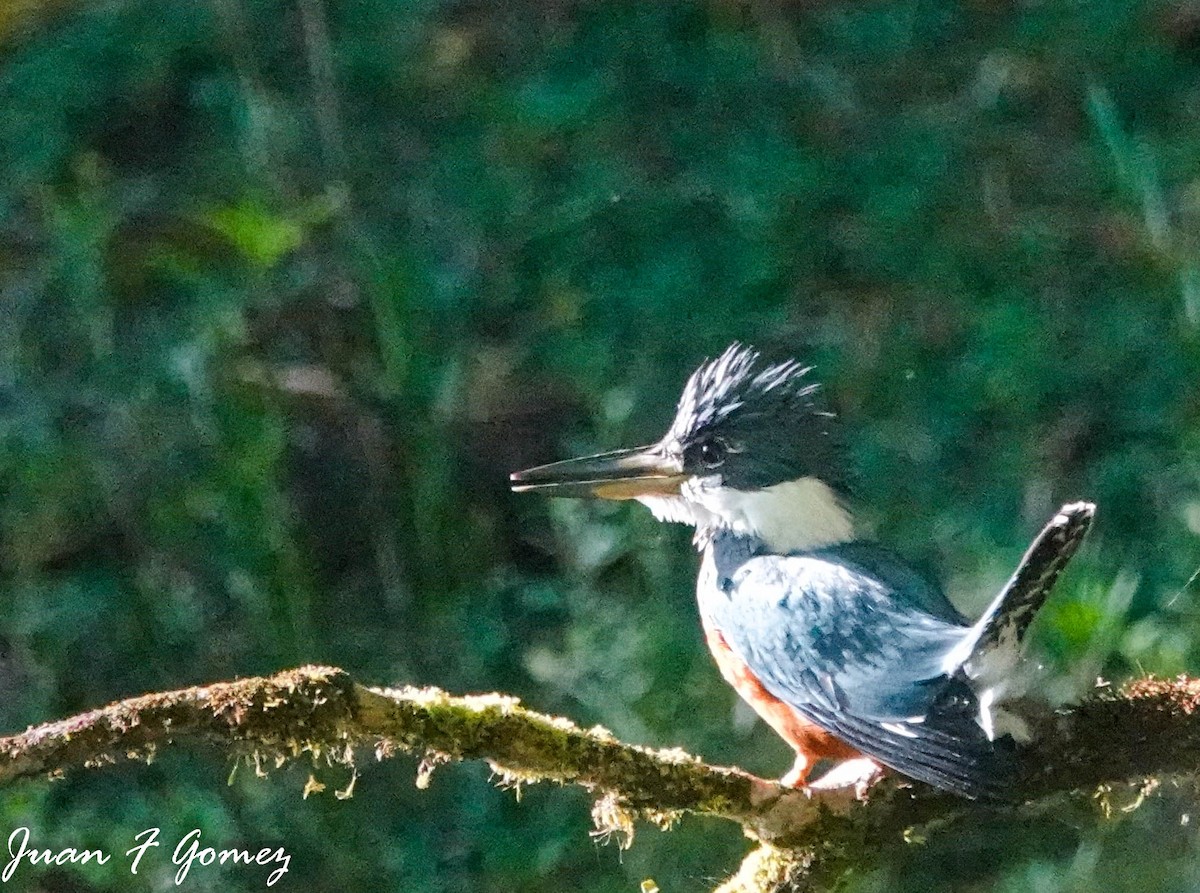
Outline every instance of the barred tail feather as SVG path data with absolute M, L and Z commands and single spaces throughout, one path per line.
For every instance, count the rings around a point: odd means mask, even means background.
M 1015 662 L 1029 624 L 1044 603 L 1056 580 L 1078 549 L 1092 522 L 1095 512 L 1095 505 L 1086 501 L 1064 506 L 1032 543 L 1017 570 L 975 626 L 977 633 L 965 641 L 969 648 L 960 658 L 968 676 L 974 678 L 980 675 L 980 668 L 991 662 L 989 658 L 999 652 L 1010 654 Z

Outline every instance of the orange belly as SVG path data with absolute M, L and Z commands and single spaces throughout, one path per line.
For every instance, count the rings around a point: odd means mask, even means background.
M 798 758 L 804 758 L 810 768 L 819 758 L 842 760 L 860 756 L 859 752 L 802 716 L 796 710 L 768 692 L 749 669 L 744 661 L 732 651 L 721 632 L 704 622 L 707 642 L 722 675 L 744 700 L 796 751 Z

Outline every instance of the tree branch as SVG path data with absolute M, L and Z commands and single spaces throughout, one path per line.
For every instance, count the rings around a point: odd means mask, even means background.
M 568 720 L 536 713 L 501 695 L 455 697 L 435 689 L 379 689 L 364 687 L 339 668 L 306 667 L 263 678 L 253 678 L 137 697 L 0 740 L 0 784 L 131 759 L 148 759 L 159 747 L 191 741 L 209 742 L 239 758 L 269 765 L 305 756 L 349 762 L 369 747 L 380 759 L 400 750 L 422 758 L 417 784 L 423 785 L 434 766 L 450 760 L 486 759 L 508 785 L 547 780 L 580 785 L 597 795 L 596 821 L 602 830 L 630 835 L 637 816 L 665 823 L 686 812 L 732 819 L 763 844 L 721 891 L 824 890 L 848 869 L 865 870 L 914 836 L 933 833 L 958 814 L 988 809 L 917 784 L 891 778 L 874 787 L 862 803 L 839 791 L 808 796 L 735 769 L 710 766 L 679 750 L 655 750 L 619 742 L 603 729 L 583 730 Z M 1075 708 L 1034 720 L 1034 744 L 1022 754 L 1023 769 L 1013 797 L 1025 803 L 1017 811 L 1036 811 L 1062 795 L 1104 799 L 1118 784 L 1142 785 L 1169 775 L 1195 778 L 1200 770 L 1200 681 L 1181 677 L 1173 681 L 1142 679 L 1117 690 L 1102 688 Z M 1027 587 L 1021 599 L 1039 600 L 1074 552 L 1091 517 L 1091 505 L 1066 506 L 1034 542 L 1007 588 Z
M 583 730 L 568 720 L 526 710 L 514 698 L 498 695 L 455 697 L 433 688 L 373 689 L 358 684 L 343 670 L 327 667 L 304 667 L 274 675 L 145 695 L 0 739 L 0 784 L 40 775 L 58 776 L 70 770 L 96 767 L 126 759 L 149 759 L 159 747 L 191 741 L 208 742 L 237 756 L 271 764 L 307 755 L 353 760 L 353 749 L 370 746 L 382 758 L 398 750 L 419 755 L 428 767 L 451 760 L 484 759 L 491 763 L 507 784 L 549 780 L 579 784 L 591 790 L 611 794 L 610 809 L 641 811 L 663 819 L 672 813 L 688 811 L 751 823 L 765 801 L 778 799 L 782 788 L 739 770 L 709 766 L 680 750 L 657 750 L 621 743 L 603 729 Z M 802 795 L 794 796 L 803 811 L 816 815 L 817 807 Z M 626 819 L 614 813 L 613 822 L 623 825 Z
M 861 804 L 837 792 L 808 796 L 734 769 L 710 766 L 679 750 L 657 750 L 621 743 L 602 729 L 584 730 L 567 720 L 526 710 L 514 699 L 497 695 L 454 697 L 435 689 L 382 690 L 363 687 L 338 668 L 306 667 L 275 675 L 141 696 L 0 740 L 0 783 L 151 756 L 159 747 L 192 741 L 208 742 L 241 758 L 254 758 L 267 765 L 307 755 L 352 760 L 355 748 L 371 747 L 381 759 L 398 750 L 421 756 L 425 770 L 445 760 L 486 759 L 508 784 L 548 780 L 579 784 L 603 798 L 599 816 L 609 831 L 627 830 L 635 814 L 663 822 L 684 811 L 735 820 L 761 841 L 803 852 L 821 851 L 821 865 L 835 866 L 838 849 L 870 834 L 876 841 L 901 843 L 916 827 L 981 807 L 919 785 L 892 780 L 879 784 Z M 1140 679 L 1117 691 L 1103 689 L 1074 709 L 1045 717 L 1037 726 L 1037 742 L 1024 756 L 1026 768 L 1019 791 L 1030 810 L 1050 796 L 1075 791 L 1087 798 L 1112 785 L 1166 775 L 1195 774 L 1200 763 L 1200 680 L 1182 678 L 1172 681 Z M 860 865 L 864 853 L 856 849 L 853 858 Z

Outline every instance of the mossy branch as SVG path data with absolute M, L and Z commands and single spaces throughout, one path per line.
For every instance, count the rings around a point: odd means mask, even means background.
M 418 755 L 431 763 L 484 758 L 509 782 L 555 781 L 579 784 L 597 792 L 612 793 L 622 808 L 663 814 L 688 810 L 748 822 L 762 800 L 778 796 L 777 786 L 740 771 L 709 766 L 682 751 L 650 749 L 621 743 L 603 729 L 584 730 L 567 720 L 526 710 L 513 698 L 495 694 L 455 697 L 433 688 L 373 689 L 359 684 L 340 668 L 307 666 L 277 674 L 141 696 L 0 739 L 0 783 L 151 756 L 160 747 L 190 741 L 210 742 L 238 757 L 252 755 L 275 762 L 305 755 L 342 754 L 349 748 L 369 747 L 382 757 L 398 750 Z
M 162 746 L 195 741 L 211 743 L 237 757 L 254 755 L 269 762 L 369 748 L 382 757 L 397 751 L 415 754 L 431 765 L 447 760 L 484 759 L 509 783 L 548 780 L 582 785 L 602 799 L 599 814 L 609 830 L 623 830 L 635 815 L 663 821 L 686 811 L 740 822 L 751 835 L 777 848 L 769 863 L 775 871 L 799 859 L 807 869 L 819 864 L 824 875 L 844 870 L 843 857 L 861 863 L 866 849 L 851 846 L 865 838 L 899 844 L 917 828 L 979 807 L 921 786 L 890 780 L 876 786 L 862 803 L 835 792 L 810 797 L 735 769 L 710 766 L 679 750 L 658 750 L 622 743 L 601 729 L 584 730 L 569 721 L 523 709 L 515 699 L 498 695 L 455 697 L 435 689 L 373 689 L 359 684 L 341 669 L 308 666 L 274 675 L 142 696 L 0 739 L 0 783 L 147 757 Z M 1020 792 L 1029 810 L 1063 793 L 1090 798 L 1123 782 L 1138 785 L 1166 776 L 1194 777 L 1200 768 L 1200 680 L 1181 678 L 1172 681 L 1143 679 L 1117 690 L 1101 689 L 1078 707 L 1042 718 L 1037 729 L 1037 742 L 1026 754 Z
M 436 689 L 379 689 L 363 686 L 339 668 L 305 667 L 273 675 L 146 695 L 0 739 L 0 783 L 151 756 L 159 747 L 191 741 L 209 742 L 236 757 L 277 763 L 305 756 L 347 759 L 368 748 L 381 758 L 399 750 L 421 757 L 418 784 L 442 761 L 486 759 L 506 784 L 549 780 L 580 785 L 597 795 L 595 818 L 602 830 L 630 835 L 637 816 L 663 823 L 687 812 L 734 820 L 762 844 L 721 891 L 826 890 L 849 870 L 866 870 L 912 838 L 949 826 L 950 819 L 983 808 L 923 786 L 890 779 L 874 787 L 862 802 L 840 791 L 808 796 L 735 769 L 710 766 L 680 750 L 658 750 L 622 743 L 602 729 L 585 730 L 565 719 L 539 714 L 502 695 L 454 697 Z M 1172 681 L 1142 679 L 1115 690 L 1103 688 L 1075 708 L 1038 718 L 1014 797 L 1025 811 L 1043 809 L 1066 796 L 1104 801 L 1121 784 L 1145 791 L 1167 776 L 1194 781 L 1200 777 L 1200 681 L 1181 677 Z M 1020 602 L 1037 603 L 1075 550 L 1091 518 L 1091 505 L 1066 506 L 1036 539 L 1007 588 Z

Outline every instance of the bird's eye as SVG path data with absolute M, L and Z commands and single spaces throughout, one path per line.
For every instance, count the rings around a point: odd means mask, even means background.
M 714 468 L 722 464 L 727 456 L 728 448 L 725 442 L 717 437 L 701 444 L 699 451 L 699 462 L 707 468 Z

